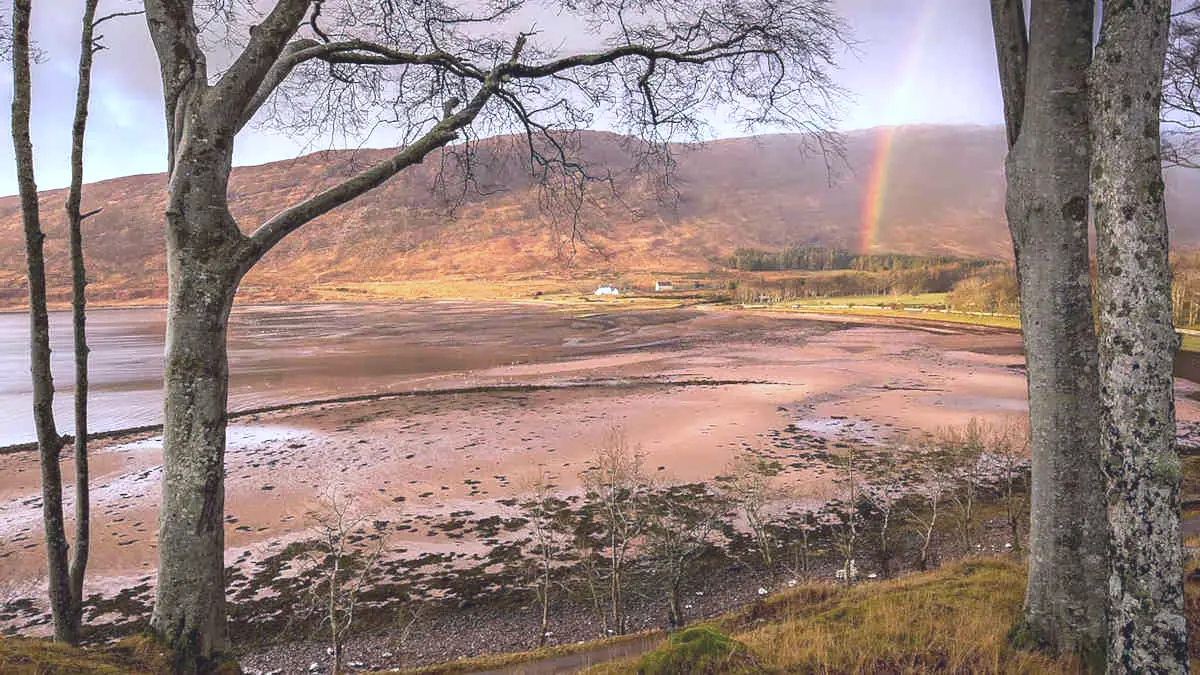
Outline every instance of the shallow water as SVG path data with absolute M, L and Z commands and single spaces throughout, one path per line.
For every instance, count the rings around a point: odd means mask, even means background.
M 452 303 L 410 303 L 362 306 L 341 305 L 238 308 L 234 313 L 230 326 L 231 410 L 328 397 L 370 393 L 401 385 L 417 376 L 494 366 L 519 359 L 522 353 L 550 345 L 539 344 L 530 324 L 545 323 L 546 310 L 507 307 L 504 313 Z M 161 393 L 165 311 L 160 309 L 115 309 L 90 312 L 88 321 L 89 339 L 92 349 L 90 406 L 93 432 L 161 423 Z M 28 319 L 23 313 L 0 314 L 0 446 L 34 440 L 27 345 Z M 58 391 L 55 406 L 60 433 L 71 431 L 73 379 L 69 312 L 54 312 L 51 317 L 54 380 Z M 500 339 L 526 333 L 535 338 L 518 345 L 481 350 L 464 349 L 464 342 L 483 330 Z
M 632 350 L 662 336 L 678 337 L 678 323 L 698 316 L 693 310 L 670 310 L 650 322 L 639 312 L 623 312 L 620 319 L 577 318 L 548 307 L 497 303 L 413 302 L 408 303 L 263 306 L 236 308 L 230 321 L 230 411 L 287 403 L 398 390 L 437 387 L 440 379 L 469 377 L 472 371 L 513 364 Z M 89 312 L 91 430 L 96 432 L 160 423 L 165 311 L 161 309 L 108 309 Z M 34 441 L 27 339 L 29 318 L 22 313 L 0 313 L 0 446 Z M 51 313 L 53 372 L 58 393 L 54 405 L 60 433 L 71 432 L 73 377 L 69 312 Z
M 657 352 L 684 349 L 705 341 L 727 342 L 777 331 L 814 333 L 836 331 L 853 325 L 757 317 L 749 314 L 700 312 L 692 309 L 607 312 L 568 312 L 555 307 L 508 303 L 423 302 L 236 307 L 230 321 L 230 411 L 344 396 L 471 385 L 478 371 L 509 366 L 513 377 L 527 370 L 553 374 L 554 368 L 526 365 L 634 352 Z M 102 309 L 89 312 L 88 326 L 91 348 L 91 429 L 96 432 L 161 423 L 164 309 Z M 34 440 L 30 402 L 31 387 L 28 362 L 28 317 L 22 313 L 1 313 L 0 318 L 0 447 Z M 72 430 L 72 365 L 69 312 L 51 313 L 53 370 L 58 391 L 55 406 L 60 433 Z M 1200 354 L 1184 353 L 1176 364 L 1178 376 L 1200 382 Z M 1018 355 L 1019 341 L 1002 347 Z M 982 354 L 996 347 L 979 346 Z

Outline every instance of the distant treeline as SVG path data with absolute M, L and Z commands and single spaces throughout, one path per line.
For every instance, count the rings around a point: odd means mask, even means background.
M 946 298 L 946 305 L 951 310 L 967 312 L 981 312 L 1012 315 L 1018 314 L 1020 306 L 1017 281 L 1015 270 L 1009 266 L 997 265 L 957 282 Z
M 802 274 L 781 278 L 742 278 L 730 284 L 731 298 L 738 302 L 781 302 L 809 298 L 851 296 L 899 295 L 950 292 L 969 280 L 983 278 L 989 279 L 1004 267 L 995 263 L 982 268 L 973 261 L 961 261 L 923 267 L 894 269 L 883 271 L 834 271 L 823 274 Z M 996 305 L 976 294 L 971 301 L 983 305 Z M 995 309 L 981 309 L 981 311 L 999 311 Z M 994 290 L 989 283 L 986 291 Z
M 799 275 L 787 278 L 742 278 L 728 284 L 732 299 L 737 302 L 778 302 L 817 297 L 872 296 L 947 292 L 946 305 L 950 310 L 1010 314 L 1019 313 L 1018 284 L 1013 266 L 995 261 L 965 259 L 946 256 L 922 256 L 895 254 L 854 254 L 843 250 L 815 247 L 793 247 L 783 251 L 773 252 L 740 248 L 729 260 L 729 265 L 743 271 L 829 271 L 834 273 L 821 275 Z M 1184 251 L 1171 254 L 1173 319 L 1176 327 L 1200 328 L 1200 251 Z
M 1172 298 L 1174 313 L 1174 322 L 1176 327 L 1193 327 L 1200 323 L 1200 252 L 1191 251 L 1177 253 L 1170 256 L 1173 275 L 1172 284 Z
M 947 305 L 952 309 L 968 311 L 983 311 L 1013 314 L 1019 312 L 1018 289 L 1015 274 L 1010 266 L 999 266 L 984 270 L 956 284 L 947 298 Z M 1200 324 L 1200 251 L 1173 252 L 1171 259 L 1173 277 L 1171 291 L 1175 326 L 1181 328 L 1193 328 Z M 1093 292 L 1096 286 L 1093 278 Z
M 726 266 L 742 271 L 783 271 L 788 270 L 811 271 L 831 271 L 838 270 L 876 272 L 936 268 L 952 265 L 978 268 L 996 264 L 991 260 L 967 259 L 948 256 L 911 255 L 890 253 L 872 254 L 859 254 L 836 248 L 794 246 L 781 251 L 770 251 L 748 248 L 737 249 L 726 261 Z

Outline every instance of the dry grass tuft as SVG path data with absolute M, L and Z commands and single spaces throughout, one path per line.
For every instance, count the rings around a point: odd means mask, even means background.
M 1078 673 L 1078 664 L 1072 659 L 1053 660 L 1046 657 L 1012 650 L 1005 638 L 1019 616 L 1023 600 L 1024 574 L 1020 566 L 1004 560 L 976 560 L 955 564 L 935 572 L 879 584 L 862 585 L 845 591 L 833 603 L 826 603 L 817 613 L 799 612 L 737 636 L 760 655 L 766 665 L 793 672 L 880 673 Z
M 982 673 L 1040 675 L 1079 673 L 1079 661 L 1070 657 L 1059 659 L 1012 650 L 1005 637 L 1018 618 L 1023 601 L 1024 573 L 1022 566 L 1003 559 L 978 559 L 950 565 L 940 570 L 883 583 L 864 584 L 849 589 L 816 584 L 792 590 L 716 621 L 749 649 L 766 672 L 859 674 Z M 588 675 L 614 675 L 638 672 L 635 661 L 596 667 Z
M 44 640 L 13 638 L 0 639 L 0 673 L 7 675 L 156 675 L 170 672 L 169 656 L 165 650 L 148 637 L 134 636 L 102 648 L 88 649 L 74 648 Z

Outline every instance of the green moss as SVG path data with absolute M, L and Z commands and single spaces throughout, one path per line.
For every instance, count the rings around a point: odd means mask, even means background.
M 638 664 L 637 672 L 641 675 L 672 675 L 682 673 L 707 674 L 744 674 L 766 672 L 758 663 L 746 646 L 712 627 L 703 625 L 693 627 L 672 635 L 665 645 L 645 655 Z
M 1152 203 L 1157 204 L 1162 203 L 1165 191 L 1165 183 L 1160 179 L 1155 179 L 1149 186 L 1148 192 Z M 1158 137 L 1156 133 L 1154 137 Z
M 1155 460 L 1153 468 L 1153 472 L 1158 479 L 1173 485 L 1178 484 L 1183 480 L 1183 469 L 1180 457 L 1176 453 L 1167 453 L 1161 453 Z
M 1006 641 L 1010 647 L 1017 650 L 1024 651 L 1033 651 L 1041 648 L 1026 618 L 1023 613 L 1013 624 L 1006 635 Z
M 1085 644 L 1081 648 L 1079 657 L 1082 663 L 1082 670 L 1091 673 L 1102 673 L 1106 671 L 1107 659 L 1107 646 L 1103 640 L 1095 641 L 1085 640 Z

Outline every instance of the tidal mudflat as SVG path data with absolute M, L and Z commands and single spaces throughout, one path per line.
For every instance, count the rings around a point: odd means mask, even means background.
M 425 564 L 445 570 L 486 566 L 495 548 L 510 540 L 518 512 L 513 503 L 543 471 L 566 493 L 579 490 L 579 474 L 614 429 L 645 456 L 644 467 L 662 484 L 705 482 L 723 472 L 736 452 L 748 448 L 786 457 L 808 441 L 839 439 L 882 444 L 899 434 L 965 423 L 970 417 L 995 420 L 1024 414 L 1025 390 L 1019 334 L 975 327 L 853 321 L 723 309 L 588 311 L 517 305 L 410 302 L 400 306 L 260 308 L 238 316 L 232 340 L 234 387 L 231 410 L 282 405 L 281 409 L 234 417 L 229 431 L 226 514 L 227 563 L 233 571 L 231 598 L 251 599 L 272 593 L 260 585 L 283 550 L 311 534 L 310 513 L 330 490 L 354 499 L 359 509 L 388 526 L 393 573 L 399 577 Z M 161 446 L 154 431 L 95 443 L 93 459 L 93 545 L 87 593 L 97 595 L 93 619 L 127 620 L 152 597 Z M 36 454 L 21 452 L 0 455 L 0 619 L 6 629 L 33 635 L 43 630 L 40 602 L 44 560 Z M 785 477 L 818 499 L 823 478 L 800 471 Z M 1200 405 L 1181 394 L 1179 420 L 1200 421 Z M 129 365 L 130 380 L 142 380 L 154 365 Z M 1180 394 L 1193 393 L 1196 385 L 1180 380 Z

